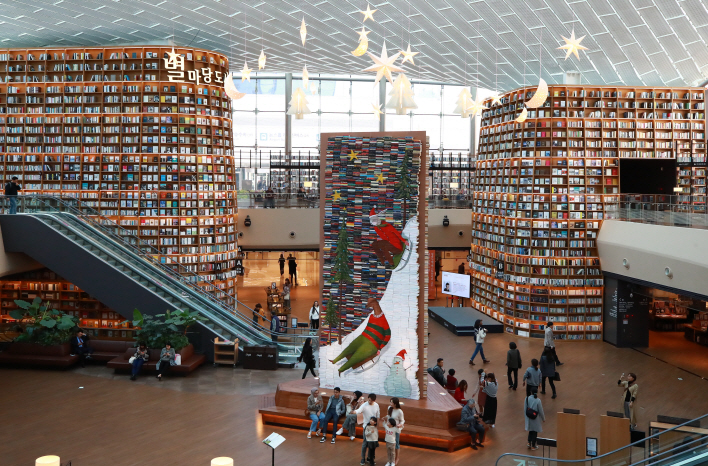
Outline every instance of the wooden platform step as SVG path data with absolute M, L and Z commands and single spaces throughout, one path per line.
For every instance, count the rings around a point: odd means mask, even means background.
M 400 440 L 402 444 L 425 448 L 445 450 L 451 452 L 468 446 L 471 441 L 469 434 L 455 429 L 439 429 L 412 425 L 408 422 L 401 433 Z M 267 406 L 259 409 L 263 422 L 267 424 L 307 430 L 313 422 L 304 416 L 304 409 L 289 408 L 274 406 Z M 363 430 L 361 426 L 357 426 L 356 430 L 359 440 L 363 435 Z M 380 441 L 384 440 L 385 432 L 379 428 L 379 435 Z M 338 427 L 342 426 L 343 416 Z

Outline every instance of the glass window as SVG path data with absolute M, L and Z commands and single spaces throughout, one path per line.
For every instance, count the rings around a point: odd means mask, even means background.
M 351 120 L 351 131 L 356 132 L 373 131 L 371 132 L 379 131 L 379 121 L 374 115 L 372 111 L 371 113 L 367 114 L 353 114 Z
M 394 113 L 387 113 L 385 119 L 385 127 L 386 131 L 407 131 L 411 130 L 411 119 L 410 115 L 397 115 Z
M 319 115 L 315 113 L 315 114 L 304 115 L 302 119 L 296 119 L 293 115 L 292 120 L 292 148 L 316 148 L 318 144 L 320 131 L 319 124 Z
M 308 109 L 313 113 L 317 112 L 320 108 L 320 101 L 319 90 L 320 82 L 313 80 L 309 80 L 307 89 L 303 89 L 306 97 Z M 302 80 L 297 78 L 297 80 L 293 79 L 292 88 L 294 92 L 298 88 L 302 88 Z
M 258 84 L 257 107 L 259 111 L 285 111 L 285 83 L 284 79 L 259 79 Z
M 443 103 L 442 112 L 445 114 L 452 114 L 457 105 L 457 101 L 458 97 L 464 86 L 443 85 Z M 447 143 L 444 145 L 447 146 Z
M 350 110 L 350 87 L 351 81 L 322 81 L 320 86 L 321 104 L 321 110 L 324 112 L 333 112 L 348 113 Z
M 351 132 L 350 122 L 350 118 L 348 114 L 334 113 L 323 113 L 321 117 L 321 133 L 332 133 L 336 132 L 341 133 Z
M 440 134 L 441 118 L 436 115 L 424 115 L 414 114 L 412 118 L 412 125 L 411 129 L 415 131 L 426 131 L 426 135 L 429 136 L 429 142 L 431 150 L 439 149 L 440 145 Z
M 354 81 L 352 84 L 352 111 L 356 113 L 372 113 L 372 103 L 377 104 L 379 103 L 379 86 L 374 84 L 373 82 L 364 82 Z
M 258 146 L 264 148 L 268 147 L 275 148 L 285 148 L 285 112 L 259 112 L 257 115 L 257 120 Z
M 444 149 L 445 150 L 469 152 L 470 140 L 471 122 L 470 118 L 463 118 L 459 115 L 445 115 L 443 118 L 443 124 L 442 141 Z
M 441 112 L 441 85 L 413 84 L 414 98 L 418 108 L 412 111 L 416 114 L 434 114 L 439 115 Z
M 253 147 L 256 142 L 256 117 L 255 112 L 233 112 L 234 144 L 235 146 L 248 147 Z

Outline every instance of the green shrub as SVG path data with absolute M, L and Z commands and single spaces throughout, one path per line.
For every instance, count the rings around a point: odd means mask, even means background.
M 47 346 L 62 344 L 70 340 L 78 323 L 79 319 L 60 310 L 56 309 L 52 309 L 47 305 L 41 305 L 41 299 L 37 297 L 30 303 L 20 300 L 13 301 L 21 308 L 10 311 L 10 316 L 14 319 L 20 320 L 26 324 L 23 333 L 16 338 L 16 341 L 21 341 L 35 343 Z
M 154 316 L 147 315 L 143 315 L 138 309 L 134 309 L 133 325 L 140 328 L 135 333 L 134 339 L 139 342 L 145 342 L 148 348 L 164 348 L 165 344 L 170 343 L 177 352 L 189 344 L 186 334 L 188 328 L 199 321 L 207 320 L 194 311 L 187 311 L 177 310 Z

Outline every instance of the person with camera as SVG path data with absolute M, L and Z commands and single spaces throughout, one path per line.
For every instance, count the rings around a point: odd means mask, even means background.
M 624 372 L 618 381 L 618 386 L 622 387 L 624 390 L 622 397 L 623 411 L 626 417 L 630 419 L 630 429 L 633 430 L 636 428 L 637 422 L 635 405 L 638 394 L 638 386 L 636 382 L 637 377 L 635 373 L 629 372 L 626 378 Z

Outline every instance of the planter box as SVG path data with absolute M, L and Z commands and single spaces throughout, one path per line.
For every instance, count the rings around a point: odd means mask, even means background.
M 78 362 L 79 358 L 77 355 L 71 356 L 70 345 L 66 343 L 59 345 L 45 346 L 34 343 L 20 342 L 14 342 L 9 344 L 6 350 L 0 352 L 0 364 L 9 364 L 23 366 L 43 366 L 67 368 Z

